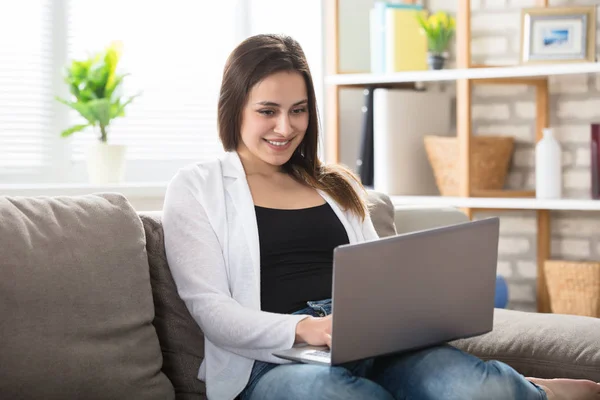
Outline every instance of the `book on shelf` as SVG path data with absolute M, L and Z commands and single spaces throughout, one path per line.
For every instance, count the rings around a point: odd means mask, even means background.
M 418 5 L 399 4 L 377 1 L 370 12 L 370 40 L 371 56 L 370 60 L 371 72 L 376 73 L 386 73 L 404 71 L 427 70 L 427 44 L 426 37 L 421 34 L 419 25 L 416 18 L 418 13 L 422 11 L 422 6 Z
M 363 185 L 368 188 L 373 188 L 374 182 L 374 167 L 373 128 L 373 87 L 367 87 L 363 89 L 363 103 L 362 110 L 361 133 L 360 131 L 361 139 L 357 162 L 357 171 Z

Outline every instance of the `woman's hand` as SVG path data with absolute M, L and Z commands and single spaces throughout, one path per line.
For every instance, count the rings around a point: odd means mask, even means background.
M 325 317 L 309 317 L 302 320 L 296 325 L 296 343 L 306 343 L 315 346 L 321 346 L 326 345 L 331 348 L 332 317 L 333 316 L 329 315 Z

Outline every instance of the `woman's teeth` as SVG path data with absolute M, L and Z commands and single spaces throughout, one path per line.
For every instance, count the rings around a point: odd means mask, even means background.
M 284 146 L 289 143 L 289 139 L 288 141 L 280 142 L 282 141 L 275 141 L 265 140 L 269 143 L 275 146 Z

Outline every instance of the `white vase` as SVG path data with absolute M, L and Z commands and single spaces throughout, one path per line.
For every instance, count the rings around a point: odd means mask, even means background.
M 536 144 L 535 159 L 536 197 L 543 199 L 552 199 L 561 198 L 562 194 L 562 165 L 560 144 L 554 137 L 551 129 L 547 128 L 543 130 L 543 138 Z
M 90 183 L 95 184 L 110 184 L 119 183 L 123 181 L 125 170 L 125 162 L 126 146 L 122 145 L 114 145 L 100 142 L 93 145 L 88 148 L 87 159 L 88 174 Z

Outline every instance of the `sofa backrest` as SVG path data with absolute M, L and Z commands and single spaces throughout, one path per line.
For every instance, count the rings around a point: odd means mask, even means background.
M 188 400 L 201 398 L 205 396 L 205 384 L 197 379 L 198 371 L 204 356 L 204 337 L 202 331 L 191 316 L 184 303 L 177 294 L 177 289 L 169 270 L 164 249 L 164 240 L 160 212 L 141 212 L 140 216 L 146 233 L 146 242 L 155 308 L 155 317 L 154 324 L 159 337 L 164 360 L 163 371 L 170 379 L 174 387 L 178 400 Z M 371 217 L 376 230 L 381 237 L 395 234 L 394 217 L 394 209 L 388 196 L 370 190 L 368 199 L 371 206 Z
M 152 326 L 154 312 L 143 227 L 135 211 L 123 196 L 115 193 L 72 197 L 0 197 L 0 322 L 0 396 L 4 399 L 114 399 L 165 400 L 174 398 L 173 387 L 163 373 L 161 351 L 155 330 Z

